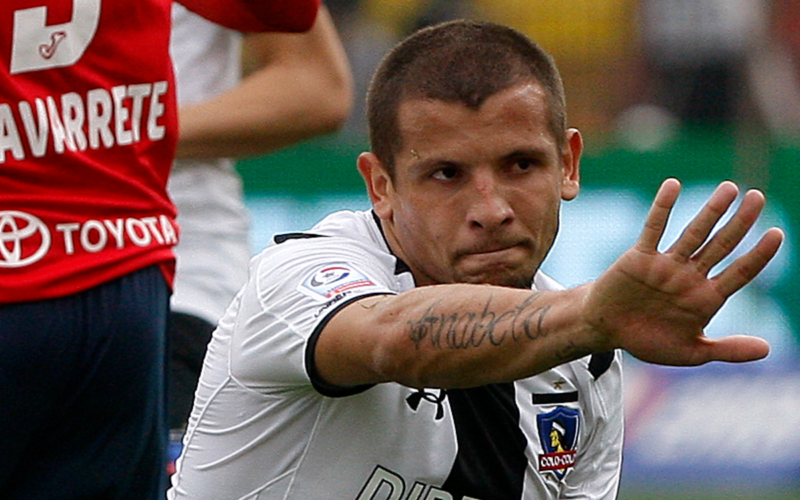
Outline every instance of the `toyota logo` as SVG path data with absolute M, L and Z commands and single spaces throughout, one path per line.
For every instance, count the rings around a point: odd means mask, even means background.
M 50 233 L 45 225 L 39 218 L 23 212 L 15 211 L 1 211 L 0 216 L 0 267 L 13 268 L 29 265 L 41 259 L 49 249 L 51 241 Z M 23 243 L 26 239 L 38 243 L 38 249 L 32 252 L 28 251 L 23 254 Z

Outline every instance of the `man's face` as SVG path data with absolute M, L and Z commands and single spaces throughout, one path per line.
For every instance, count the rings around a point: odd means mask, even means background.
M 578 130 L 570 130 L 563 151 L 559 150 L 547 122 L 546 94 L 538 84 L 527 83 L 506 90 L 491 97 L 476 111 L 459 104 L 421 99 L 405 100 L 399 108 L 399 126 L 403 146 L 396 158 L 394 180 L 390 179 L 375 156 L 365 152 L 359 160 L 359 168 L 366 179 L 374 206 L 393 251 L 410 266 L 418 285 L 442 283 L 480 283 L 529 288 L 533 276 L 552 245 L 558 228 L 560 200 L 575 198 L 579 188 L 578 165 L 582 144 Z

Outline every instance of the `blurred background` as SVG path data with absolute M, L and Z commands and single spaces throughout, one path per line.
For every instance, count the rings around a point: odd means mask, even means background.
M 710 337 L 745 332 L 769 339 L 774 349 L 766 360 L 742 366 L 712 365 L 689 369 L 652 367 L 627 358 L 626 391 L 627 434 L 621 499 L 799 499 L 800 493 L 800 272 L 797 268 L 800 203 L 800 0 L 326 0 L 343 38 L 355 76 L 357 95 L 353 115 L 342 132 L 264 157 L 245 160 L 239 164 L 252 217 L 254 252 L 262 249 L 274 233 L 306 229 L 331 210 L 368 208 L 369 204 L 355 166 L 356 155 L 367 147 L 363 100 L 369 77 L 385 52 L 400 38 L 420 26 L 453 18 L 488 19 L 519 28 L 554 55 L 565 80 L 570 124 L 583 132 L 587 149 L 582 165 L 582 193 L 577 199 L 564 205 L 562 230 L 544 270 L 567 286 L 593 279 L 636 240 L 655 189 L 666 176 L 678 177 L 685 186 L 664 241 L 670 244 L 719 181 L 730 178 L 744 188 L 757 187 L 767 193 L 768 207 L 756 234 L 773 225 L 781 226 L 789 236 L 778 256 L 757 280 L 727 303 L 707 330 Z

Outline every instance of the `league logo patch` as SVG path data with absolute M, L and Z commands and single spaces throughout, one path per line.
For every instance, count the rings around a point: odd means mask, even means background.
M 568 470 L 574 467 L 575 461 L 577 439 L 580 429 L 580 411 L 559 406 L 551 412 L 537 415 L 537 420 L 540 442 L 545 453 L 538 455 L 538 471 L 543 472 L 552 472 L 559 479 L 563 479 Z
M 375 282 L 351 264 L 339 262 L 341 263 L 333 263 L 316 270 L 306 277 L 299 286 L 298 290 L 305 294 L 318 299 L 325 300 L 329 300 L 337 295 L 357 288 L 377 286 Z

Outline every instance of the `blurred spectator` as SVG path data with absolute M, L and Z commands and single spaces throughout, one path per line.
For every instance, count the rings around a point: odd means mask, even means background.
M 567 85 L 567 98 L 573 110 L 569 120 L 587 134 L 607 131 L 615 116 L 630 103 L 636 76 L 632 69 L 635 55 L 636 29 L 635 19 L 637 0 L 574 0 L 570 2 L 539 0 L 328 0 L 326 4 L 336 19 L 353 69 L 356 95 L 355 107 L 347 127 L 347 131 L 362 134 L 366 132 L 364 120 L 364 98 L 369 77 L 386 51 L 401 37 L 421 26 L 457 18 L 490 20 L 515 27 L 535 39 L 556 58 Z
M 588 136 L 606 131 L 616 115 L 630 103 L 631 87 L 634 83 L 632 69 L 635 54 L 636 0 L 574 0 L 567 2 L 540 0 L 474 0 L 478 15 L 489 20 L 512 26 L 526 33 L 553 55 L 557 62 L 565 82 L 567 98 L 571 112 L 568 120 Z
M 368 78 L 387 49 L 401 37 L 419 26 L 461 17 L 490 20 L 515 27 L 530 35 L 555 56 L 567 85 L 567 97 L 573 111 L 569 121 L 590 136 L 611 131 L 619 116 L 619 124 L 637 132 L 638 148 L 657 147 L 679 124 L 725 125 L 735 123 L 746 101 L 764 124 L 782 136 L 797 137 L 800 117 L 800 32 L 800 0 L 575 0 L 568 2 L 541 0 L 329 0 L 327 4 L 338 23 L 354 72 L 356 100 L 347 131 L 365 134 L 363 104 Z M 774 4 L 776 14 L 767 19 L 767 5 Z M 769 23 L 767 43 L 759 44 Z
M 652 78 L 652 104 L 660 105 L 683 122 L 717 125 L 731 123 L 734 119 L 742 96 L 743 78 L 742 68 L 748 49 L 757 39 L 763 24 L 763 2 L 759 0 L 642 0 L 640 22 L 647 72 Z
M 800 145 L 800 0 L 771 0 L 767 23 L 767 28 L 763 41 L 750 51 L 745 65 L 747 82 L 755 118 L 777 139 Z
M 340 29 L 341 37 L 350 61 L 354 77 L 355 103 L 345 131 L 356 134 L 366 134 L 365 94 L 371 76 L 381 59 L 398 40 L 416 29 L 425 25 L 462 17 L 472 17 L 471 0 L 327 0 L 326 4 Z

